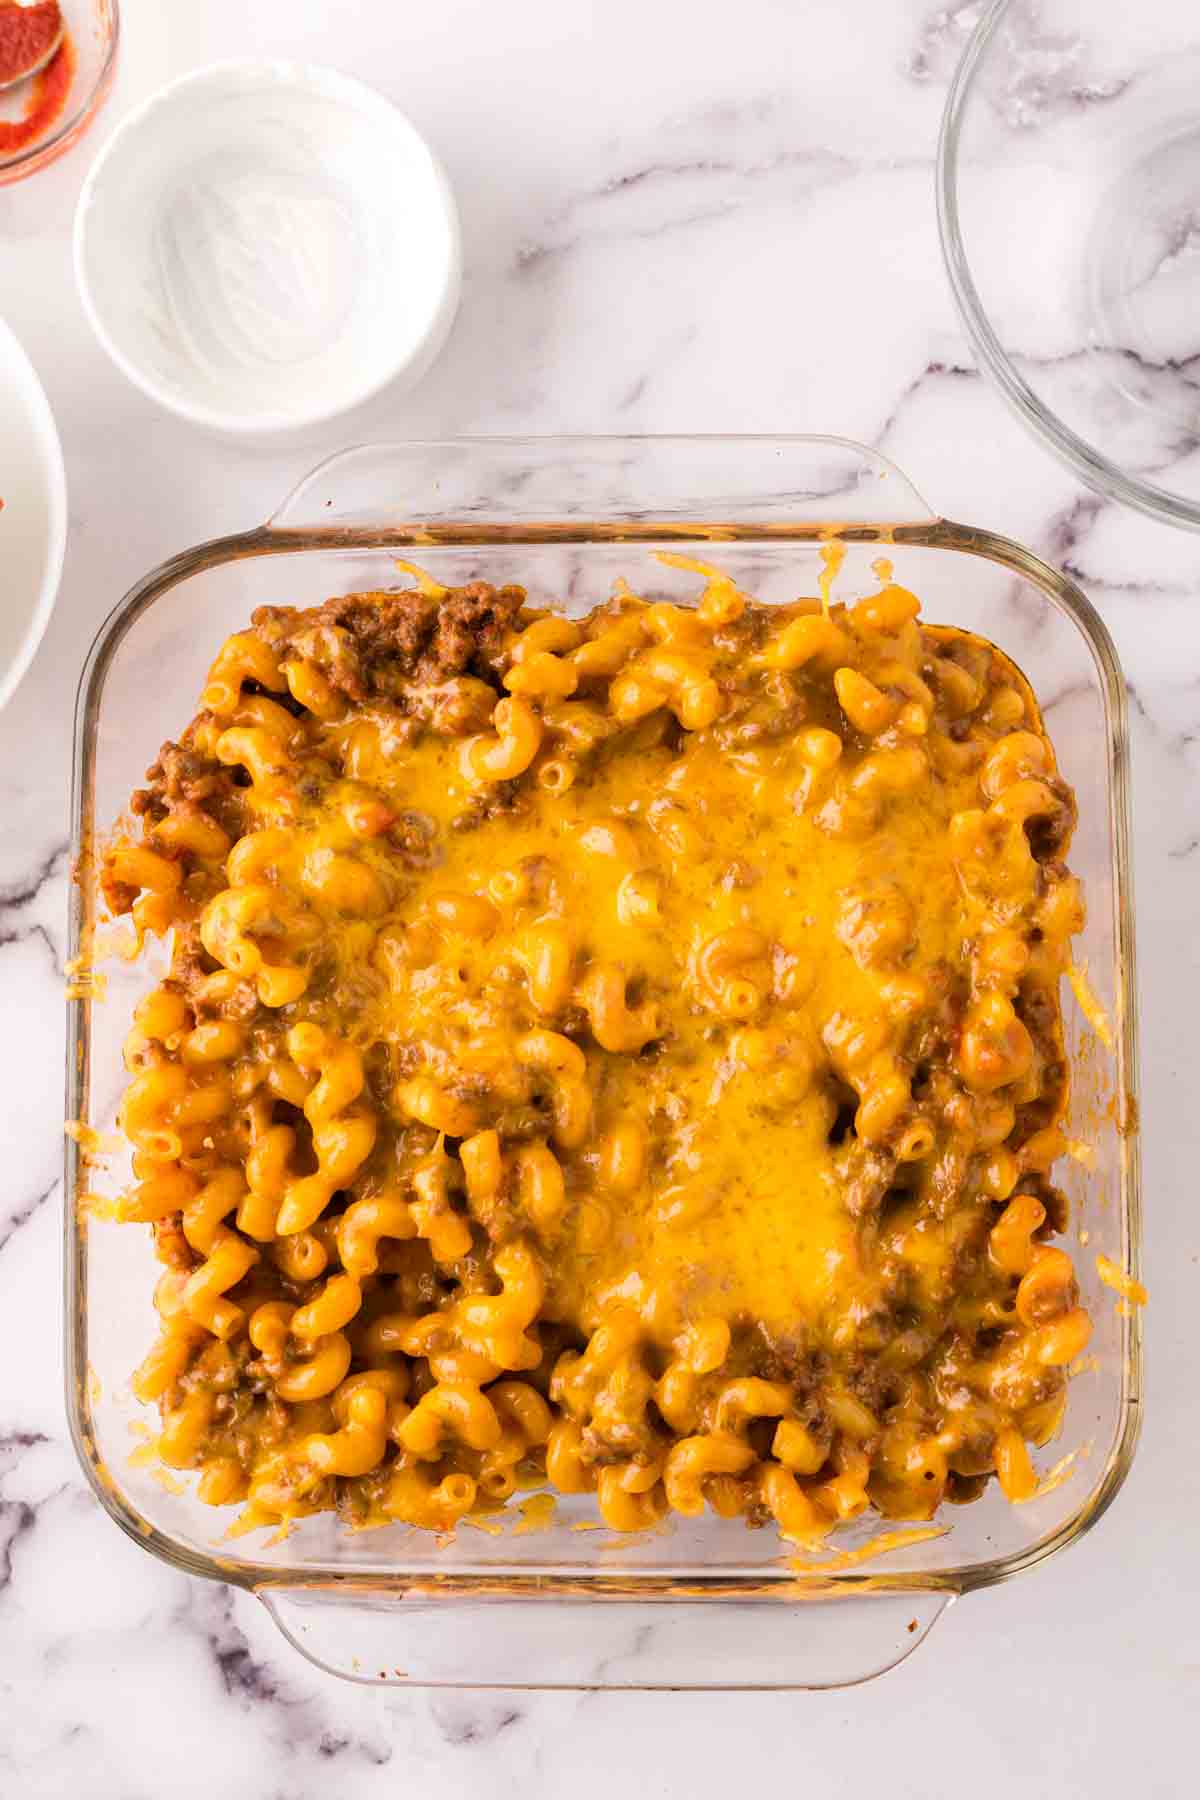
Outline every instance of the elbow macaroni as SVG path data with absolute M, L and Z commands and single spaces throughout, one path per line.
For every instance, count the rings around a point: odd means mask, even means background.
M 851 606 L 759 607 L 708 566 L 666 557 L 708 583 L 697 607 L 643 602 L 627 590 L 578 621 L 529 609 L 520 589 L 471 587 L 347 596 L 311 613 L 265 608 L 219 652 L 190 731 L 163 750 L 134 806 L 143 828 L 109 850 L 102 876 L 109 903 L 145 932 L 175 931 L 172 974 L 136 1009 L 121 1118 L 135 1173 L 117 1216 L 152 1226 L 166 1270 L 156 1293 L 162 1334 L 135 1376 L 135 1392 L 162 1410 L 161 1458 L 199 1473 L 199 1495 L 265 1523 L 336 1505 L 350 1522 L 394 1521 L 438 1531 L 539 1481 L 584 1496 L 621 1532 L 713 1508 L 811 1543 L 864 1511 L 921 1520 L 991 1476 L 1018 1503 L 1037 1491 L 1031 1455 L 1062 1419 L 1066 1373 L 1091 1331 L 1068 1255 L 1047 1241 L 1063 1214 L 1048 1173 L 1062 1147 L 1066 1078 L 1057 993 L 1083 909 L 1061 860 L 1074 810 L 1024 678 L 982 640 L 920 623 L 916 597 L 889 581 Z

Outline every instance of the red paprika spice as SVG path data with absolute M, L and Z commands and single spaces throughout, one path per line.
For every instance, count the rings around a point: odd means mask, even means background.
M 58 0 L 37 0 L 36 4 L 27 5 L 5 0 L 0 6 L 0 86 L 9 85 L 30 74 L 47 60 L 48 53 L 61 34 L 62 16 Z
M 64 110 L 75 71 L 74 49 L 65 34 L 57 52 L 31 82 L 23 114 L 18 120 L 0 120 L 0 156 L 12 154 L 46 135 Z M 36 64 L 61 32 L 62 18 L 58 0 L 41 0 L 30 6 L 15 5 L 15 0 L 0 0 L 0 87 L 17 80 Z

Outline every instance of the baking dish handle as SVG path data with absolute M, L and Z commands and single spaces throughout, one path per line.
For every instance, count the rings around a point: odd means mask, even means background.
M 859 1684 L 893 1668 L 921 1644 L 956 1594 L 950 1591 L 921 1589 L 813 1598 L 714 1597 L 645 1599 L 541 1595 L 525 1598 L 440 1592 L 428 1586 L 382 1593 L 346 1585 L 298 1585 L 260 1587 L 257 1594 L 290 1644 L 323 1671 L 360 1682 L 410 1686 L 551 1689 L 753 1689 L 816 1690 Z
M 684 533 L 697 533 L 699 521 L 731 521 L 744 528 L 759 524 L 785 536 L 790 525 L 813 531 L 847 525 L 872 528 L 867 535 L 885 536 L 890 525 L 928 525 L 935 517 L 909 480 L 880 453 L 844 438 L 825 436 L 713 436 L 641 437 L 502 437 L 356 446 L 332 456 L 301 481 L 266 525 L 266 532 L 289 538 L 365 532 L 386 533 L 413 544 L 461 541 L 473 531 L 483 534 L 577 521 L 581 538 L 596 524 L 618 526 L 634 521 L 677 521 Z

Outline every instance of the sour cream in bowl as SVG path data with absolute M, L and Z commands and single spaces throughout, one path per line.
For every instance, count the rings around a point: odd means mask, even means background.
M 101 343 L 124 374 L 155 401 L 196 424 L 227 435 L 267 438 L 322 423 L 363 403 L 392 382 L 415 383 L 439 353 L 453 322 L 461 285 L 460 237 L 454 197 L 433 152 L 405 116 L 376 91 L 330 68 L 256 59 L 218 64 L 170 83 L 124 119 L 100 155 L 84 184 L 75 221 L 75 262 L 83 303 Z

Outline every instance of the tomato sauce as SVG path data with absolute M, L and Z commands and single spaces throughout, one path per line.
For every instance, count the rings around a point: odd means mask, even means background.
M 11 155 L 45 138 L 64 112 L 76 70 L 76 54 L 71 40 L 64 36 L 58 52 L 30 83 L 24 111 L 20 119 L 0 120 L 0 156 Z M 53 1 L 25 8 L 8 0 L 0 4 L 0 85 L 19 76 L 57 34 L 61 21 L 60 9 Z

